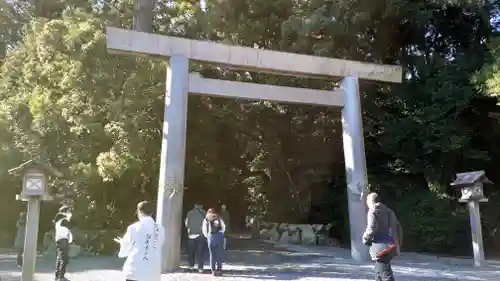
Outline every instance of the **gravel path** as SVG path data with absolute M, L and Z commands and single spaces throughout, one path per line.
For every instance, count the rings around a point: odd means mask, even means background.
M 372 263 L 356 263 L 349 258 L 349 253 L 346 249 L 320 247 L 286 246 L 241 239 L 229 243 L 235 249 L 227 252 L 228 263 L 225 267 L 225 275 L 221 277 L 214 277 L 209 274 L 187 273 L 181 272 L 163 275 L 162 281 L 197 281 L 224 280 L 239 281 L 262 280 L 282 280 L 321 281 L 326 280 L 349 281 L 354 280 L 369 281 L 373 280 Z M 490 261 L 487 267 L 480 269 L 473 269 L 471 260 L 434 257 L 410 253 L 406 253 L 394 262 L 393 268 L 398 281 L 439 281 L 460 280 L 483 281 L 500 281 L 500 262 Z M 82 257 L 70 261 L 68 277 L 73 281 L 116 281 L 123 280 L 120 271 L 123 261 L 113 257 Z M 0 281 L 20 281 L 20 271 L 15 265 L 15 257 L 13 253 L 0 253 Z M 37 262 L 37 268 L 36 281 L 52 281 L 54 261 L 41 258 Z

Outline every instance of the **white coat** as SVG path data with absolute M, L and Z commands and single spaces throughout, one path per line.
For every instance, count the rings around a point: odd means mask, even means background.
M 70 222 L 72 215 L 67 213 L 58 213 L 53 220 L 55 224 L 55 235 L 54 237 L 56 242 L 62 239 L 67 239 L 70 245 L 73 241 L 73 235 L 70 229 Z
M 140 281 L 161 281 L 161 254 L 165 238 L 165 229 L 154 221 L 152 217 L 141 217 L 139 221 L 129 226 L 126 233 L 122 239 L 120 245 L 119 257 L 127 258 L 123 266 L 123 271 L 125 279 Z

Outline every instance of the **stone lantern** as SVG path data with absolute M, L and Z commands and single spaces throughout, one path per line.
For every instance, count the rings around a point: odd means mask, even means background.
M 483 266 L 485 262 L 482 235 L 481 221 L 480 217 L 479 202 L 488 202 L 488 199 L 484 195 L 483 188 L 483 184 L 493 184 L 486 176 L 484 171 L 474 171 L 472 172 L 460 173 L 456 175 L 455 181 L 450 184 L 453 187 L 461 189 L 461 197 L 458 202 L 467 203 L 469 210 L 470 224 L 471 226 L 472 242 L 474 258 L 474 266 L 479 267 Z
M 458 201 L 465 203 L 471 201 L 488 202 L 488 199 L 484 196 L 483 189 L 483 184 L 493 184 L 486 176 L 484 171 L 475 171 L 473 172 L 461 173 L 457 174 L 455 181 L 451 183 L 451 187 L 460 188 L 462 196 Z
M 33 281 L 35 271 L 36 255 L 38 235 L 40 208 L 40 202 L 53 199 L 48 194 L 46 186 L 48 175 L 54 175 L 62 178 L 62 173 L 51 167 L 45 163 L 38 161 L 30 160 L 15 168 L 9 170 L 10 175 L 11 174 L 23 175 L 23 182 L 21 194 L 16 196 L 16 200 L 28 201 L 28 209 L 26 218 L 26 229 L 21 281 Z

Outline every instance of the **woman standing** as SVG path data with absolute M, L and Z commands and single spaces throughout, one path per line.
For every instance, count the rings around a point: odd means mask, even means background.
M 222 265 L 224 250 L 224 241 L 225 223 L 213 208 L 210 208 L 207 212 L 205 219 L 203 222 L 202 229 L 204 235 L 207 239 L 209 249 L 211 270 L 214 276 L 218 276 L 222 275 Z
M 16 236 L 15 240 L 14 245 L 17 251 L 17 263 L 18 267 L 21 267 L 23 262 L 24 242 L 25 242 L 26 220 L 26 216 L 24 212 L 23 211 L 20 215 L 19 219 L 16 226 L 17 228 Z

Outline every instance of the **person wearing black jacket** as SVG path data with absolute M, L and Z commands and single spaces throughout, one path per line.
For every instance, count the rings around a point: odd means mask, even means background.
M 61 281 L 68 281 L 65 276 L 66 272 L 66 268 L 68 264 L 69 260 L 69 246 L 73 241 L 73 236 L 71 230 L 71 226 L 70 222 L 72 214 L 71 215 L 71 210 L 68 206 L 64 206 L 59 209 L 59 211 L 54 218 L 53 221 L 55 228 L 55 232 L 56 254 L 57 252 L 56 262 L 55 279 Z

